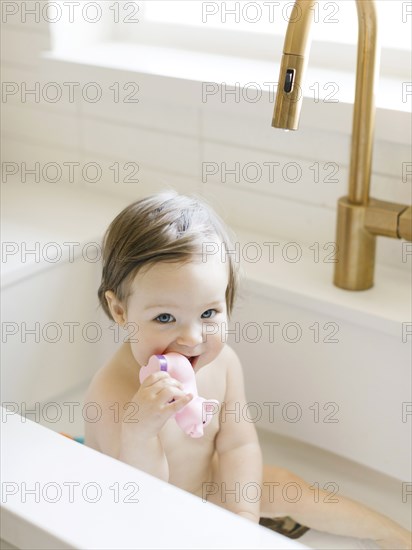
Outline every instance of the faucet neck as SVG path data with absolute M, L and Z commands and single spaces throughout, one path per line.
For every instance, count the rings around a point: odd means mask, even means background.
M 352 132 L 351 156 L 349 182 L 348 200 L 354 204 L 367 205 L 369 200 L 370 178 L 371 172 L 375 111 L 375 73 L 378 67 L 377 44 L 377 23 L 376 8 L 374 0 L 357 0 L 356 4 L 358 16 L 358 42 L 356 83 Z
M 296 0 L 289 18 L 289 22 L 286 33 L 283 52 L 284 54 L 295 55 L 305 57 L 309 55 L 310 45 L 310 38 L 312 23 L 314 15 L 314 10 L 317 0 Z

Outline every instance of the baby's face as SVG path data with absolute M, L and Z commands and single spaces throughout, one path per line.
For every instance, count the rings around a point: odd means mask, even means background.
M 135 336 L 130 338 L 131 349 L 135 359 L 140 366 L 146 365 L 151 355 L 172 352 L 180 353 L 188 357 L 200 356 L 192 362 L 195 372 L 216 358 L 223 348 L 226 339 L 227 317 L 225 294 L 228 283 L 228 263 L 222 261 L 219 254 L 207 256 L 207 261 L 195 261 L 187 263 L 159 263 L 138 273 L 133 282 L 127 305 L 126 321 L 138 330 Z

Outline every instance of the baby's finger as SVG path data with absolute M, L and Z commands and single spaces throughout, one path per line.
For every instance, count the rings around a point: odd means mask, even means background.
M 168 372 L 164 371 L 159 371 L 149 375 L 141 384 L 142 387 L 149 387 L 155 384 L 160 380 L 162 380 L 171 379 L 171 378 Z
M 157 395 L 167 388 L 172 388 L 174 392 L 175 388 L 177 388 L 183 391 L 183 387 L 182 383 L 172 378 L 168 378 L 170 379 L 162 379 L 153 384 L 151 388 L 155 393 L 155 395 Z
M 186 396 L 186 392 L 176 387 L 169 386 L 162 389 L 156 396 L 156 401 L 163 406 L 166 405 L 174 400 L 177 400 L 181 398 Z
M 185 394 L 185 395 L 178 399 L 176 399 L 171 403 L 168 404 L 166 408 L 168 409 L 171 414 L 175 414 L 179 411 L 185 406 L 193 399 L 193 395 L 189 393 L 190 394 Z

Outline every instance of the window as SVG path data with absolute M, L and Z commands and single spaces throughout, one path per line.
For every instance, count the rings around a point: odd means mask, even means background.
M 232 56 L 280 62 L 287 25 L 294 3 L 290 0 L 260 0 L 254 1 L 212 0 L 153 0 L 139 1 L 117 0 L 101 0 L 97 2 L 85 2 L 82 9 L 87 8 L 88 19 L 77 25 L 62 20 L 58 26 L 52 25 L 54 51 L 86 46 L 100 42 L 136 43 Z M 353 72 L 356 64 L 356 49 L 358 26 L 356 0 L 318 0 L 313 9 L 312 38 L 310 64 L 314 66 Z M 404 81 L 411 81 L 410 69 L 412 16 L 412 0 L 374 0 L 377 7 L 379 36 L 381 51 L 381 75 L 399 77 Z M 95 22 L 90 20 L 96 10 L 98 16 Z M 65 9 L 71 2 L 60 0 Z
M 284 36 L 294 3 L 288 0 L 268 1 L 264 0 L 254 1 L 203 1 L 199 0 L 179 1 L 148 0 L 142 3 L 144 21 L 174 25 L 178 24 L 187 26 L 230 31 L 236 30 L 240 31 Z M 357 40 L 357 17 L 355 0 L 319 0 L 313 8 L 314 39 L 321 41 L 355 44 Z M 381 44 L 383 48 L 411 50 L 411 42 L 412 2 L 400 0 L 377 0 L 376 3 L 379 23 L 381 31 Z

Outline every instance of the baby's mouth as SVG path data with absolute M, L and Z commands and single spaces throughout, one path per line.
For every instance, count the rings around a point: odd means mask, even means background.
M 193 357 L 188 357 L 188 361 L 189 360 L 191 364 L 193 369 L 195 369 L 195 367 L 199 358 L 199 356 L 191 356 Z
M 194 370 L 200 357 L 200 354 L 195 356 L 188 356 L 179 352 L 174 352 L 177 353 L 178 353 L 182 355 L 187 359 L 188 359 L 191 364 Z M 163 354 L 164 355 L 168 353 L 166 350 Z

